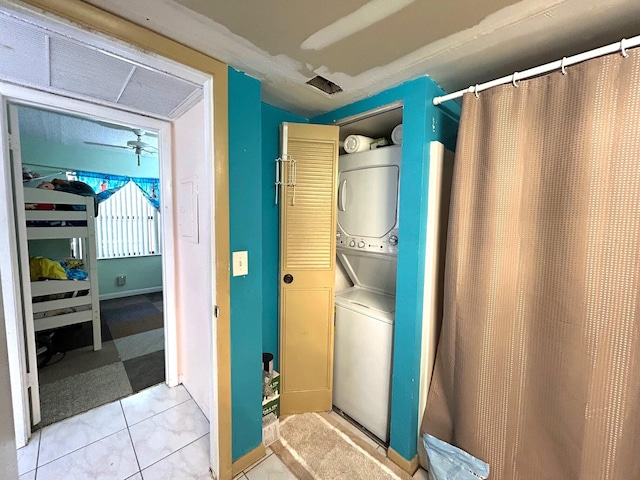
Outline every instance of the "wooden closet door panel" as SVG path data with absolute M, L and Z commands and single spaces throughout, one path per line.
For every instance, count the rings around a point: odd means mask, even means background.
M 282 162 L 281 178 L 283 182 L 281 194 L 280 287 L 280 328 L 281 410 L 283 415 L 302 412 L 330 410 L 332 404 L 333 341 L 336 213 L 338 142 L 338 127 L 285 123 L 282 127 L 282 156 L 293 161 Z

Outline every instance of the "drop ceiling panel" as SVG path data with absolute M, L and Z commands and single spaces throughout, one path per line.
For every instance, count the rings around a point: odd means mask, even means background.
M 59 38 L 51 38 L 50 46 L 51 78 L 51 86 L 57 88 L 76 93 L 113 102 L 116 102 L 134 66 L 124 61 L 70 41 Z
M 138 63 L 131 59 L 107 52 L 93 45 L 71 40 L 49 25 L 47 30 L 9 14 L 0 8 L 0 79 L 38 89 L 120 108 L 124 110 L 165 118 L 174 118 L 202 98 L 203 92 L 201 86 L 170 74 Z
M 0 16 L 0 76 L 10 81 L 21 80 L 29 84 L 42 85 L 48 85 L 48 72 L 46 35 L 42 32 L 27 25 L 12 20 L 6 17 Z
M 153 112 L 169 117 L 174 111 L 201 88 L 172 76 L 142 68 L 136 68 L 118 103 L 130 107 Z

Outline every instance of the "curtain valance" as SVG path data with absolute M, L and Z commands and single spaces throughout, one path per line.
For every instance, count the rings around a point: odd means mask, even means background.
M 159 179 L 155 178 L 147 178 L 123 176 L 101 173 L 81 171 L 76 171 L 76 176 L 77 180 L 85 183 L 92 187 L 96 193 L 98 198 L 98 202 L 100 203 L 107 199 L 131 181 L 138 187 L 145 197 L 154 208 L 159 209 L 160 203 L 160 198 Z

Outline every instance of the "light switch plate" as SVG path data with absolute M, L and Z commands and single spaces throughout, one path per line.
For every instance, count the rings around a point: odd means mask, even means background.
M 232 261 L 233 269 L 232 276 L 241 276 L 248 275 L 248 251 L 238 251 L 232 253 Z

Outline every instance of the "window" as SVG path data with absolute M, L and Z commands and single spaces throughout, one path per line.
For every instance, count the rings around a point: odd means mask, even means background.
M 97 255 L 98 259 L 154 255 L 161 254 L 160 227 L 160 218 L 159 213 L 147 200 L 140 190 L 132 181 L 99 205 L 99 214 L 96 220 L 96 233 Z

